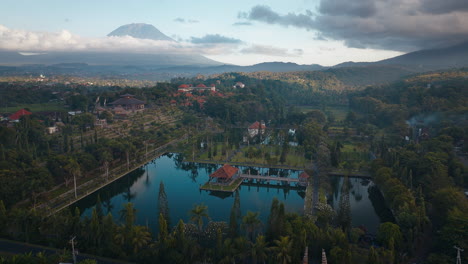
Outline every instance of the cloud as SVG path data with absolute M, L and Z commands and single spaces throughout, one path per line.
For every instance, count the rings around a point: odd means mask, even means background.
M 179 18 L 175 18 L 174 20 L 175 22 L 184 23 L 190 24 L 199 23 L 199 21 L 194 19 L 186 19 L 178 17 Z
M 253 24 L 250 22 L 237 22 L 232 24 L 234 26 L 249 26 Z
M 422 10 L 425 12 L 433 14 L 442 14 L 456 12 L 464 11 L 468 11 L 468 1 L 464 0 L 422 0 Z
M 321 1 L 319 8 L 320 14 L 335 15 L 333 16 L 340 15 L 344 15 L 360 17 L 369 17 L 376 14 L 377 10 L 376 5 L 374 0 L 354 0 L 350 1 L 334 0 L 327 0 L 325 1 Z
M 25 54 L 56 52 L 116 52 L 153 54 L 164 53 L 187 54 L 194 54 L 217 55 L 233 51 L 229 41 L 237 43 L 234 39 L 226 38 L 224 43 L 219 42 L 214 45 L 200 45 L 192 43 L 181 43 L 170 41 L 143 39 L 134 38 L 129 36 L 117 36 L 98 38 L 87 38 L 75 35 L 65 29 L 59 32 L 36 32 L 21 30 L 10 29 L 0 24 L 0 50 L 16 51 Z M 205 40 L 210 38 L 200 38 Z M 218 41 L 223 40 L 220 37 Z
M 298 56 L 304 55 L 302 54 L 304 53 L 303 49 L 293 49 L 292 53 L 293 51 L 293 55 L 294 54 Z
M 301 28 L 309 28 L 313 27 L 314 22 L 311 16 L 313 14 L 309 11 L 306 11 L 306 14 L 301 14 L 297 15 L 293 13 L 289 13 L 285 15 L 281 15 L 273 11 L 269 6 L 261 5 L 257 5 L 252 8 L 249 12 L 242 12 L 238 14 L 238 18 L 240 18 L 264 22 L 270 24 L 279 24 L 285 26 L 293 26 Z
M 208 34 L 202 37 L 191 37 L 191 38 L 190 42 L 196 44 L 218 44 L 222 43 L 223 44 L 241 44 L 242 42 L 240 39 L 232 38 L 220 35 L 221 34 Z
M 267 23 L 310 30 L 315 38 L 339 40 L 343 41 L 348 47 L 382 49 L 400 51 L 412 51 L 420 49 L 447 46 L 459 43 L 468 40 L 468 0 L 462 0 L 368 0 L 320 0 L 316 13 L 309 10 L 299 13 L 291 13 L 281 14 L 272 10 L 269 6 L 259 5 L 252 7 L 250 11 L 239 13 L 238 18 Z
M 260 45 L 254 44 L 248 47 L 247 47 L 240 50 L 240 53 L 245 54 L 257 54 L 270 56 L 287 57 L 294 57 L 299 56 L 303 54 L 303 50 L 301 49 L 294 49 L 291 53 L 288 49 L 282 48 L 266 45 Z

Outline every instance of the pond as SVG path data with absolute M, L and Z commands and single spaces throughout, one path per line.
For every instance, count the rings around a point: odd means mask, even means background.
M 176 225 L 179 219 L 189 222 L 189 212 L 195 205 L 203 203 L 208 206 L 208 212 L 212 221 L 228 221 L 234 200 L 234 195 L 223 193 L 214 194 L 207 191 L 200 191 L 199 187 L 208 181 L 208 176 L 217 169 L 220 165 L 194 163 L 183 162 L 183 157 L 178 154 L 166 154 L 156 159 L 135 171 L 75 203 L 72 207 L 79 207 L 83 217 L 89 217 L 96 203 L 98 195 L 101 199 L 104 213 L 112 213 L 115 219 L 119 219 L 123 205 L 129 202 L 133 203 L 137 211 L 137 225 L 148 225 L 153 232 L 157 232 L 158 212 L 158 197 L 160 182 L 164 183 L 169 205 L 171 224 Z M 275 197 L 284 204 L 287 212 L 303 213 L 304 201 L 304 189 L 293 186 L 289 187 L 273 183 L 269 186 L 241 185 L 239 189 L 241 211 L 243 216 L 247 211 L 260 212 L 260 220 L 266 225 L 272 201 Z M 353 217 L 352 226 L 365 225 L 369 232 L 374 233 L 380 221 L 368 197 L 367 189 L 373 183 L 351 178 L 350 195 L 351 213 Z M 336 204 L 339 202 L 342 180 L 337 176 L 335 185 L 331 184 L 336 190 L 330 200 L 331 205 L 337 208 Z M 280 173 L 285 176 L 297 178 L 300 171 L 270 169 L 271 174 Z M 268 169 L 260 168 L 258 173 L 268 174 Z M 360 194 L 360 199 L 351 199 L 356 196 L 351 193 Z M 254 173 L 255 169 L 250 168 L 250 172 Z M 249 168 L 240 168 L 246 172 Z

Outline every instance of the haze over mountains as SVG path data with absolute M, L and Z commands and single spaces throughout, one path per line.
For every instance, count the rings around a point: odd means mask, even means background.
M 201 54 L 191 53 L 192 54 L 170 52 L 152 53 L 108 52 L 85 51 L 75 52 L 46 52 L 33 55 L 9 51 L 0 51 L 0 65 L 9 66 L 15 66 L 16 70 L 20 71 L 25 68 L 31 71 L 31 66 L 20 66 L 23 65 L 35 65 L 34 69 L 44 71 L 45 67 L 49 73 L 54 71 L 62 73 L 72 72 L 76 73 L 119 74 L 150 73 L 159 73 L 163 72 L 175 76 L 179 75 L 188 76 L 196 74 L 210 74 L 228 72 L 253 72 L 262 71 L 281 72 L 326 70 L 345 72 L 339 68 L 354 68 L 350 72 L 378 72 L 391 77 L 383 79 L 388 81 L 405 74 L 434 70 L 468 66 L 468 42 L 454 46 L 438 49 L 416 51 L 392 58 L 375 62 L 346 62 L 330 67 L 325 67 L 317 64 L 299 65 L 295 63 L 275 62 L 268 62 L 247 66 L 227 65 L 207 58 Z M 108 37 L 119 37 L 130 36 L 134 38 L 168 42 L 178 44 L 175 40 L 167 36 L 151 25 L 139 23 L 135 23 L 122 26 L 108 34 Z

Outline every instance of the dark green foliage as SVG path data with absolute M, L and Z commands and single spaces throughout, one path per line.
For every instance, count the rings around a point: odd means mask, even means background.
M 170 218 L 168 200 L 167 195 L 165 191 L 164 183 L 161 181 L 159 186 L 158 205 L 158 215 L 162 215 L 166 223 L 167 229 L 169 225 L 170 227 Z

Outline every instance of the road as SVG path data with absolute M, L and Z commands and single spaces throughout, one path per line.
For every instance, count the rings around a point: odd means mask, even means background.
M 48 255 L 57 254 L 63 253 L 63 250 L 35 245 L 18 242 L 4 239 L 0 239 L 0 253 L 17 254 L 22 254 L 32 252 L 33 256 L 34 255 L 40 252 L 43 252 Z M 96 260 L 98 264 L 131 264 L 128 262 L 120 261 L 84 254 L 78 254 L 77 261 L 82 261 L 86 259 L 92 259 Z M 72 262 L 70 259 L 70 263 Z

